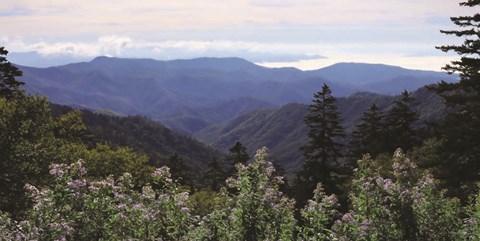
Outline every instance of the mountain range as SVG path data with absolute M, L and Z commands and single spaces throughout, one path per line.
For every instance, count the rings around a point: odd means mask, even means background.
M 261 109 L 269 109 L 279 107 L 289 103 L 305 104 L 311 101 L 314 92 L 318 91 L 324 83 L 328 84 L 336 97 L 345 97 L 360 91 L 367 91 L 385 95 L 395 95 L 406 89 L 411 91 L 425 85 L 443 80 L 450 82 L 455 81 L 458 77 L 441 72 L 413 70 L 378 64 L 343 63 L 312 71 L 303 71 L 293 68 L 266 68 L 238 58 L 202 58 L 186 60 L 161 61 L 149 59 L 125 59 L 105 57 L 98 57 L 89 62 L 85 62 L 45 68 L 38 68 L 19 66 L 25 75 L 21 78 L 29 92 L 48 96 L 51 102 L 94 110 L 107 110 L 126 115 L 142 115 L 160 121 L 168 127 L 188 135 L 195 135 L 211 125 L 219 124 L 242 114 Z

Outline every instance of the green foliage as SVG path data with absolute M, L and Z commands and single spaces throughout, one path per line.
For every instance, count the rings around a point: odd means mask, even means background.
M 83 118 L 82 119 L 87 129 L 86 142 L 91 149 L 99 143 L 107 143 L 114 147 L 129 147 L 137 152 L 145 154 L 149 159 L 150 164 L 156 166 L 166 165 L 170 157 L 176 154 L 180 158 L 184 161 L 185 166 L 191 170 L 198 170 L 201 172 L 187 172 L 190 179 L 198 181 L 198 173 L 202 173 L 205 169 L 209 160 L 216 156 L 217 157 L 223 158 L 224 154 L 206 145 L 188 137 L 178 134 L 167 128 L 160 123 L 141 116 L 130 116 L 124 117 L 107 115 L 94 113 L 87 110 L 81 110 Z M 54 115 L 59 115 L 71 112 L 72 108 L 65 106 L 52 105 Z
M 204 190 L 190 196 L 171 175 L 168 167 L 156 168 L 149 181 L 137 187 L 131 174 L 126 173 L 117 178 L 110 177 L 91 180 L 81 160 L 70 164 L 51 164 L 49 172 L 52 178 L 46 187 L 40 188 L 26 183 L 25 188 L 33 204 L 23 219 L 12 219 L 7 213 L 0 213 L 0 237 L 7 240 L 126 240 L 130 239 L 151 240 L 252 240 L 420 240 L 479 240 L 480 194 L 476 196 L 475 204 L 468 211 L 469 217 L 462 222 L 463 215 L 457 199 L 448 198 L 437 187 L 437 181 L 428 174 L 422 174 L 416 165 L 399 150 L 386 162 L 391 164 L 390 174 L 385 175 L 376 168 L 383 161 L 371 159 L 367 154 L 359 163 L 353 183 L 351 197 L 351 209 L 342 215 L 338 211 L 338 202 L 335 196 L 324 193 L 321 184 L 317 185 L 313 197 L 300 212 L 300 223 L 294 219 L 294 201 L 278 191 L 283 178 L 273 175 L 275 169 L 267 159 L 266 147 L 258 151 L 254 161 L 247 166 L 238 163 L 238 173 L 227 181 L 228 187 L 238 191 L 229 194 L 224 188 L 219 192 Z
M 188 193 L 181 192 L 178 185 L 171 178 L 168 168 L 164 167 L 156 170 L 152 176 L 154 183 L 161 184 L 162 189 L 154 189 L 149 183 L 141 188 L 141 192 L 135 191 L 131 174 L 126 173 L 117 179 L 110 177 L 96 181 L 90 181 L 84 177 L 86 170 L 80 160 L 70 165 L 52 163 L 50 173 L 55 178 L 51 187 L 39 189 L 29 184 L 24 186 L 34 202 L 34 207 L 28 214 L 26 219 L 16 224 L 17 228 L 13 232 L 18 240 L 111 240 L 130 239 L 153 240 L 158 237 L 167 240 L 181 240 L 192 227 L 193 218 L 190 214 L 190 208 L 188 198 Z
M 336 106 L 335 99 L 332 95 L 330 89 L 325 83 L 321 91 L 315 93 L 313 103 L 309 107 L 309 112 L 305 117 L 305 123 L 309 128 L 309 135 L 308 133 L 309 140 L 308 144 L 303 147 L 306 159 L 310 161 L 320 161 L 324 167 L 328 161 L 336 161 L 341 156 L 340 149 L 342 144 L 337 140 L 345 135 L 342 127 L 340 124 L 340 117 Z
M 234 145 L 228 150 L 228 154 L 227 159 L 229 161 L 235 165 L 239 163 L 244 164 L 248 163 L 247 162 L 250 158 L 247 152 L 247 150 L 240 141 L 236 141 Z
M 182 158 L 179 157 L 177 153 L 175 153 L 167 159 L 167 164 L 170 168 L 172 175 L 174 179 L 179 180 L 179 182 L 185 185 L 190 185 L 192 184 L 191 179 L 189 175 L 189 173 L 191 173 L 186 166 Z
M 447 198 L 442 192 L 437 189 L 436 182 L 431 175 L 421 175 L 418 171 L 416 164 L 410 161 L 399 149 L 395 153 L 391 161 L 391 177 L 386 177 L 378 172 L 375 162 L 368 155 L 359 161 L 359 166 L 356 172 L 351 195 L 352 210 L 343 215 L 341 219 L 336 221 L 332 229 L 339 240 L 455 240 L 461 223 L 461 212 L 458 200 Z
M 374 156 L 385 151 L 385 135 L 384 130 L 385 126 L 383 122 L 383 114 L 380 110 L 376 105 L 377 104 L 372 104 L 368 110 L 364 113 L 352 134 L 352 139 L 349 144 L 351 146 L 350 155 L 355 158 L 359 158 L 362 154 L 368 153 L 373 156 Z
M 342 146 L 340 138 L 344 137 L 344 132 L 340 122 L 340 117 L 336 105 L 336 100 L 331 94 L 330 88 L 324 83 L 321 91 L 314 94 L 313 104 L 309 106 L 309 112 L 305 117 L 305 124 L 309 127 L 308 138 L 308 143 L 302 147 L 306 161 L 304 163 L 302 169 L 297 174 L 295 184 L 299 199 L 299 203 L 303 204 L 309 195 L 319 182 L 323 184 L 328 192 L 337 191 L 333 173 L 335 170 L 334 166 L 338 164 L 338 158 L 342 155 L 340 153 Z
M 339 205 L 336 196 L 332 194 L 333 195 L 327 196 L 323 191 L 323 187 L 319 183 L 314 191 L 313 199 L 309 200 L 304 209 L 300 210 L 303 225 L 298 228 L 298 240 L 313 240 L 317 241 L 324 240 L 332 240 L 332 233 L 329 228 L 339 215 L 337 209 Z
M 151 172 L 153 172 L 153 167 L 148 165 L 148 156 L 134 152 L 131 148 L 125 147 L 113 148 L 106 144 L 98 144 L 93 148 L 89 148 L 83 144 L 70 144 L 64 146 L 59 152 L 63 155 L 59 161 L 63 163 L 68 163 L 73 158 L 79 158 L 83 160 L 85 167 L 89 169 L 88 177 L 93 178 L 100 178 L 112 175 L 116 178 L 122 175 L 126 172 L 130 173 L 134 176 L 136 181 L 145 182 Z
M 456 30 L 441 31 L 442 33 L 462 38 L 463 44 L 444 45 L 437 48 L 445 52 L 454 52 L 459 55 L 459 60 L 452 61 L 442 68 L 450 73 L 458 73 L 460 76 L 460 81 L 455 83 L 449 83 L 442 81 L 437 85 L 430 88 L 434 90 L 443 98 L 448 107 L 451 107 L 440 125 L 439 131 L 444 143 L 440 153 L 441 157 L 438 162 L 438 166 L 443 169 L 443 174 L 450 174 L 446 179 L 449 187 L 462 187 L 462 189 L 458 194 L 464 199 L 475 191 L 475 183 L 479 181 L 480 163 L 480 63 L 480 56 L 479 52 L 480 40 L 478 33 L 480 30 L 480 15 L 477 13 L 470 16 L 451 17 L 451 21 L 460 29 Z M 478 7 L 480 4 L 477 0 L 468 0 L 460 3 L 460 5 L 468 7 Z
M 25 202 L 23 194 L 23 185 L 28 182 L 37 185 L 42 185 L 47 181 L 48 167 L 50 161 L 58 159 L 58 150 L 69 141 L 78 140 L 77 134 L 81 133 L 82 124 L 75 121 L 79 120 L 74 118 L 75 114 L 70 114 L 66 116 L 61 116 L 56 119 L 51 116 L 49 104 L 46 98 L 31 96 L 22 96 L 17 98 L 9 99 L 0 98 L 0 205 L 2 209 L 11 212 L 16 215 L 24 209 Z M 66 119 L 71 119 L 68 126 L 60 124 Z M 63 139 L 67 137 L 62 133 L 68 133 L 68 139 Z
M 66 142 L 77 143 L 83 143 L 87 137 L 86 127 L 82 120 L 83 116 L 82 112 L 78 110 L 73 110 L 57 117 L 55 125 L 55 135 Z
M 255 161 L 246 167 L 241 163 L 237 165 L 238 172 L 235 178 L 231 178 L 227 179 L 227 187 L 238 190 L 233 194 L 225 194 L 226 202 L 212 213 L 204 218 L 201 225 L 202 232 L 207 240 L 244 240 L 248 241 L 263 240 L 291 240 L 295 227 L 295 220 L 293 216 L 293 211 L 294 201 L 288 198 L 279 191 L 279 186 L 282 182 L 282 178 L 273 176 L 274 169 L 271 163 L 266 160 L 267 157 L 266 148 L 259 149 L 255 157 Z
M 227 154 L 226 161 L 228 164 L 227 176 L 231 176 L 232 175 L 236 172 L 235 165 L 240 163 L 242 164 L 246 164 L 250 159 L 249 154 L 248 156 L 247 150 L 240 141 L 236 141 L 233 146 L 229 149 Z
M 24 91 L 20 90 L 20 88 L 24 83 L 16 80 L 15 78 L 21 76 L 22 72 L 16 67 L 9 62 L 6 58 L 8 51 L 4 47 L 0 47 L 0 98 L 11 99 L 23 95 Z
M 480 192 L 479 190 L 475 196 L 473 206 L 468 209 L 468 216 L 464 221 L 463 227 L 460 233 L 460 236 L 462 240 L 469 241 L 480 240 Z M 477 186 L 480 188 L 480 185 Z
M 190 195 L 189 199 L 193 208 L 193 215 L 197 215 L 202 217 L 207 215 L 215 211 L 215 209 L 221 208 L 221 206 L 226 200 L 220 192 L 208 189 L 204 189 L 197 191 Z
M 49 164 L 53 162 L 69 163 L 73 159 L 81 158 L 85 161 L 85 165 L 90 169 L 89 176 L 94 178 L 105 177 L 109 175 L 120 176 L 126 172 L 132 173 L 138 181 L 144 182 L 152 168 L 148 166 L 148 157 L 134 152 L 129 148 L 113 148 L 105 144 L 99 144 L 92 148 L 88 148 L 83 142 L 86 135 L 85 126 L 81 120 L 82 116 L 79 111 L 68 112 L 55 118 L 51 116 L 50 105 L 46 98 L 31 96 L 27 95 L 22 97 L 8 100 L 0 98 L 0 181 L 0 202 L 3 210 L 11 212 L 16 215 L 24 209 L 26 204 L 23 187 L 26 183 L 42 186 L 49 182 L 48 169 Z
M 414 105 L 416 105 L 413 98 L 408 91 L 404 91 L 401 96 L 401 99 L 394 102 L 393 108 L 387 113 L 386 117 L 386 121 L 387 133 L 386 132 L 388 147 L 387 152 L 390 152 L 396 148 L 401 148 L 406 151 L 412 150 L 411 149 L 420 143 L 419 140 L 418 131 L 415 126 L 419 119 L 419 115 L 412 109 Z
M 204 174 L 205 184 L 213 190 L 215 191 L 219 191 L 221 187 L 225 186 L 224 185 L 224 180 L 225 180 L 227 176 L 218 158 L 214 157 L 208 165 Z

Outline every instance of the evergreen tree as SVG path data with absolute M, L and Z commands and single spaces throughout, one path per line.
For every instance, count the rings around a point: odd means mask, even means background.
M 459 74 L 460 78 L 459 82 L 453 83 L 447 83 L 443 81 L 436 86 L 430 87 L 442 96 L 449 109 L 447 114 L 440 124 L 440 137 L 443 141 L 439 163 L 443 172 L 438 173 L 439 177 L 446 179 L 450 186 L 459 187 L 459 186 L 474 187 L 473 183 L 479 180 L 480 166 L 480 39 L 479 35 L 480 29 L 480 14 L 477 13 L 472 16 L 451 17 L 451 21 L 460 28 L 457 30 L 440 31 L 445 34 L 456 36 L 462 38 L 463 43 L 458 45 L 448 45 L 436 47 L 445 52 L 454 52 L 461 56 L 459 60 L 452 61 L 442 68 L 450 73 L 455 73 Z M 461 6 L 472 7 L 476 7 L 480 6 L 480 1 L 476 0 L 468 0 L 460 3 Z
M 24 83 L 17 80 L 14 78 L 21 76 L 22 72 L 8 61 L 6 57 L 8 51 L 4 47 L 0 47 L 0 97 L 3 97 L 9 99 L 19 94 L 23 94 L 23 91 L 19 89 L 20 86 L 24 84 Z
M 226 178 L 225 172 L 223 170 L 220 164 L 218 157 L 215 156 L 207 166 L 206 168 L 207 168 L 204 174 L 205 180 L 209 186 L 213 191 L 218 191 L 223 185 L 224 187 L 224 182 Z
M 234 145 L 229 149 L 227 158 L 227 162 L 230 166 L 228 172 L 227 171 L 227 176 L 231 176 L 235 174 L 236 172 L 235 165 L 239 163 L 244 164 L 246 164 L 250 158 L 247 152 L 247 150 L 240 141 L 236 141 Z
M 419 137 L 416 129 L 414 125 L 419 119 L 419 115 L 411 108 L 415 105 L 413 97 L 406 90 L 402 92 L 400 100 L 395 101 L 393 108 L 389 111 L 386 117 L 387 135 L 387 142 L 390 149 L 386 151 L 396 150 L 394 149 L 400 148 L 405 151 L 409 151 L 410 150 L 419 143 Z
M 309 131 L 308 135 L 309 139 L 307 144 L 302 147 L 306 160 L 301 171 L 297 172 L 296 184 L 296 189 L 300 192 L 298 195 L 300 206 L 308 197 L 305 195 L 310 195 L 316 187 L 317 183 L 321 182 L 324 186 L 328 193 L 336 191 L 335 185 L 336 183 L 332 174 L 334 171 L 335 164 L 338 164 L 338 158 L 342 156 L 340 152 L 342 145 L 339 140 L 345 136 L 344 131 L 340 123 L 340 117 L 336 105 L 336 100 L 331 94 L 330 88 L 324 83 L 321 91 L 315 93 L 313 103 L 309 107 L 309 112 L 305 117 L 305 124 L 309 127 Z
M 383 120 L 383 114 L 378 107 L 373 103 L 368 110 L 364 113 L 360 120 L 360 124 L 356 125 L 354 132 L 352 134 L 352 139 L 349 144 L 350 146 L 350 155 L 356 159 L 361 158 L 363 154 L 369 153 L 372 157 L 385 151 L 385 136 Z
M 167 165 L 170 169 L 173 179 L 178 180 L 179 180 L 180 183 L 184 185 L 188 185 L 192 184 L 188 169 L 185 164 L 182 158 L 176 153 L 175 153 L 169 157 L 167 163 Z

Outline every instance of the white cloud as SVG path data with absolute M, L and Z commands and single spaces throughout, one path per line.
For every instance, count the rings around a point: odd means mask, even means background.
M 0 39 L 0 45 L 6 46 L 9 51 L 16 52 L 36 52 L 45 57 L 58 56 L 83 57 L 94 57 L 103 55 L 121 57 L 147 57 L 159 59 L 190 58 L 207 56 L 218 57 L 241 57 L 255 62 L 274 61 L 279 62 L 292 61 L 296 61 L 304 59 L 313 59 L 326 58 L 318 52 L 319 45 L 310 44 L 272 43 L 267 43 L 223 40 L 209 41 L 149 41 L 134 39 L 123 36 L 103 36 L 92 42 L 58 42 L 50 43 L 43 41 L 32 43 L 26 43 L 20 38 L 5 38 Z
M 127 37 L 109 36 L 99 37 L 98 41 L 92 43 L 84 42 L 62 42 L 50 43 L 43 41 L 32 43 L 26 43 L 20 38 L 4 38 L 0 40 L 0 44 L 6 47 L 9 51 L 20 52 L 36 52 L 43 56 L 52 56 L 61 55 L 77 57 L 89 57 L 103 55 L 120 55 L 126 49 L 131 47 L 132 40 Z
M 58 57 L 91 58 L 102 55 L 120 57 L 137 57 L 167 60 L 171 59 L 205 57 L 240 57 L 270 67 L 296 67 L 302 69 L 316 69 L 339 62 L 351 62 L 382 63 L 417 69 L 438 70 L 452 59 L 452 55 L 446 55 L 435 49 L 431 44 L 409 44 L 392 46 L 388 43 L 363 43 L 353 44 L 341 42 L 337 43 L 321 44 L 233 41 L 227 40 L 205 41 L 177 41 L 173 40 L 167 41 L 149 41 L 122 36 L 102 36 L 93 42 L 57 42 L 49 43 L 44 41 L 33 43 L 26 43 L 20 38 L 0 38 L 0 45 L 5 45 L 10 52 L 36 52 L 47 58 Z
M 437 56 L 428 55 L 416 56 L 401 56 L 389 53 L 385 54 L 380 53 L 374 54 L 343 53 L 336 53 L 332 58 L 320 59 L 304 60 L 288 62 L 269 62 L 257 63 L 266 67 L 294 67 L 305 70 L 313 70 L 332 65 L 336 63 L 345 62 L 370 63 L 375 64 L 384 64 L 404 67 L 405 68 L 425 70 L 441 71 L 441 68 L 451 61 L 457 59 L 457 57 L 449 55 Z

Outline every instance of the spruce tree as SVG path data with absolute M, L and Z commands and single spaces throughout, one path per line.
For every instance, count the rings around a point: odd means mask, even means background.
M 218 191 L 223 185 L 224 187 L 224 182 L 227 178 L 225 173 L 222 168 L 220 163 L 218 157 L 214 156 L 212 160 L 208 163 L 207 168 L 204 174 L 204 177 L 206 182 L 210 188 L 214 191 Z
M 170 169 L 173 179 L 179 180 L 180 183 L 184 185 L 191 185 L 192 183 L 192 179 L 188 170 L 188 169 L 183 160 L 177 153 L 175 153 L 169 157 L 167 163 L 167 165 Z
M 25 83 L 20 81 L 16 80 L 16 77 L 21 77 L 22 73 L 18 68 L 13 65 L 7 60 L 6 56 L 8 52 L 4 47 L 0 47 L 0 97 L 3 97 L 7 99 L 10 99 L 14 97 L 19 94 L 23 94 L 23 91 L 18 88 Z
M 227 175 L 230 176 L 234 175 L 236 172 L 235 165 L 239 163 L 244 164 L 246 164 L 250 158 L 247 152 L 247 150 L 240 141 L 236 141 L 234 145 L 229 149 L 227 159 L 227 163 L 228 163 L 230 167 L 228 168 Z
M 362 155 L 368 153 L 372 156 L 376 156 L 376 155 L 381 153 L 387 151 L 385 145 L 385 135 L 383 119 L 383 114 L 381 110 L 375 105 L 377 104 L 372 104 L 366 112 L 364 112 L 359 124 L 355 128 L 352 134 L 352 138 L 349 143 L 350 149 L 350 154 L 355 160 L 362 157 Z
M 302 169 L 297 173 L 297 177 L 295 185 L 299 192 L 298 196 L 300 203 L 308 198 L 306 195 L 310 196 L 319 181 L 324 185 L 327 192 L 336 192 L 334 177 L 332 175 L 335 170 L 335 165 L 338 164 L 338 158 L 342 156 L 341 149 L 343 146 L 340 141 L 345 136 L 343 128 L 340 124 L 341 120 L 336 105 L 336 99 L 332 96 L 331 91 L 328 85 L 324 84 L 321 91 L 315 93 L 313 103 L 309 107 L 309 112 L 305 117 L 304 121 L 309 129 L 308 136 L 308 143 L 301 148 L 304 152 L 305 161 Z
M 400 100 L 396 100 L 392 109 L 388 113 L 386 117 L 387 135 L 387 142 L 390 152 L 396 150 L 394 149 L 400 148 L 405 151 L 409 151 L 410 150 L 419 143 L 419 138 L 418 131 L 415 127 L 416 121 L 417 123 L 419 119 L 419 115 L 411 108 L 416 104 L 413 98 L 406 89 L 404 92 L 402 92 Z
M 476 13 L 471 16 L 450 17 L 451 21 L 458 27 L 458 30 L 440 30 L 443 34 L 457 36 L 463 40 L 463 44 L 441 46 L 437 48 L 445 52 L 454 52 L 460 56 L 459 60 L 455 60 L 443 67 L 446 72 L 459 74 L 460 80 L 455 83 L 447 83 L 443 81 L 436 86 L 430 87 L 443 97 L 448 108 L 448 112 L 440 124 L 440 137 L 443 141 L 443 146 L 440 150 L 441 161 L 439 160 L 440 171 L 437 175 L 446 180 L 450 186 L 455 187 L 463 186 L 468 187 L 474 187 L 473 183 L 479 181 L 480 165 L 480 34 L 480 13 Z M 460 3 L 461 6 L 470 7 L 476 7 L 480 6 L 480 1 L 476 0 L 469 0 Z

